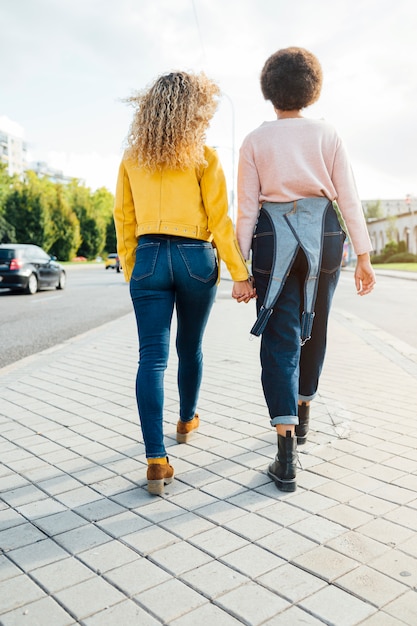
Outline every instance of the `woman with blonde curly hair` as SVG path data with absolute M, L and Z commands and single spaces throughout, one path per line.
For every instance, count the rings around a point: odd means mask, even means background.
M 127 99 L 136 109 L 128 137 L 128 145 L 119 170 L 114 213 L 119 255 L 125 278 L 130 284 L 130 291 L 137 322 L 139 342 L 139 364 L 136 383 L 136 395 L 148 466 L 147 477 L 149 493 L 162 494 L 165 485 L 172 481 L 174 472 L 166 453 L 163 434 L 164 374 L 168 361 L 171 320 L 175 306 L 177 317 L 176 344 L 178 359 L 179 420 L 177 424 L 177 441 L 184 444 L 200 424 L 196 409 L 202 376 L 202 338 L 215 296 L 219 272 L 214 247 L 227 266 L 234 281 L 232 295 L 239 302 L 248 302 L 255 294 L 245 262 L 239 248 L 228 212 L 227 192 L 224 175 L 215 150 L 205 145 L 205 132 L 217 106 L 218 86 L 202 73 L 173 72 L 161 76 L 145 91 Z

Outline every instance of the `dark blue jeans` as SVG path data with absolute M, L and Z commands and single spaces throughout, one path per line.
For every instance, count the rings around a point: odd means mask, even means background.
M 315 309 L 315 315 L 311 338 L 301 348 L 300 337 L 301 314 L 303 310 L 303 290 L 307 267 L 307 259 L 300 248 L 273 312 L 262 335 L 261 346 L 262 385 L 272 425 L 281 424 L 298 424 L 298 400 L 310 401 L 315 397 L 324 360 L 326 349 L 328 317 L 334 292 L 339 278 L 345 234 L 341 228 L 335 211 L 331 206 L 327 211 L 325 218 L 323 250 Z M 265 297 L 272 265 L 275 244 L 270 220 L 266 213 L 261 210 L 253 241 L 253 272 L 258 296 L 257 308 L 258 312 Z
M 166 456 L 163 433 L 164 375 L 168 361 L 172 315 L 175 307 L 177 316 L 177 327 L 176 346 L 178 357 L 178 385 L 180 404 L 180 420 L 187 421 L 194 417 L 202 378 L 202 339 L 215 296 L 218 271 L 215 253 L 211 243 L 193 239 L 161 235 L 144 235 L 139 238 L 135 264 L 130 283 L 130 292 L 136 316 L 139 342 L 139 364 L 136 383 L 136 397 L 147 458 L 158 458 Z

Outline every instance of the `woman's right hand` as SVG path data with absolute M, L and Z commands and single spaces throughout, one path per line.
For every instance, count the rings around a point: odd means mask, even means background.
M 238 303 L 243 302 L 248 303 L 252 298 L 256 298 L 256 291 L 254 283 L 253 277 L 249 277 L 246 281 L 234 281 L 232 292 L 232 297 L 237 300 Z
M 355 271 L 355 284 L 358 295 L 362 296 L 371 293 L 376 283 L 374 271 L 370 261 L 370 256 L 368 252 L 364 254 L 358 255 Z

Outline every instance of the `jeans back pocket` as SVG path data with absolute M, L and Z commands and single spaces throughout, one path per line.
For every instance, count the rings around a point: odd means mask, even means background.
M 132 280 L 138 281 L 150 276 L 154 273 L 160 245 L 158 242 L 149 242 L 145 243 L 139 243 L 136 252 L 136 257 L 135 264 L 132 275 Z
M 206 242 L 202 242 L 200 243 L 190 243 L 178 244 L 178 249 L 190 276 L 191 277 L 202 282 L 211 282 L 217 275 L 217 265 L 215 253 L 211 244 Z

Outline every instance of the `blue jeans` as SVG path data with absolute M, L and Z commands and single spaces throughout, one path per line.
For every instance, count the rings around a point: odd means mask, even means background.
M 130 283 L 130 292 L 136 317 L 139 342 L 139 363 L 136 382 L 136 397 L 147 458 L 161 458 L 166 456 L 163 433 L 164 375 L 168 363 L 171 321 L 175 305 L 177 317 L 176 347 L 178 356 L 178 386 L 180 402 L 180 419 L 185 422 L 194 418 L 202 377 L 202 339 L 215 296 L 218 271 L 215 253 L 211 243 L 194 239 L 162 235 L 144 235 L 139 238 L 135 264 Z
M 301 315 L 303 308 L 303 293 L 304 281 L 307 271 L 307 259 L 300 248 L 273 312 L 262 335 L 260 352 L 262 372 L 261 377 L 264 394 L 272 424 L 298 424 L 298 400 L 310 401 L 315 397 L 324 360 L 326 348 L 328 317 L 334 292 L 339 278 L 345 234 L 341 228 L 335 211 L 331 206 L 325 215 L 323 250 L 315 309 L 315 315 L 311 337 L 302 348 L 299 339 L 300 335 Z M 257 308 L 258 312 L 265 297 L 272 265 L 275 244 L 270 221 L 266 213 L 261 210 L 253 241 L 253 272 L 258 296 Z

